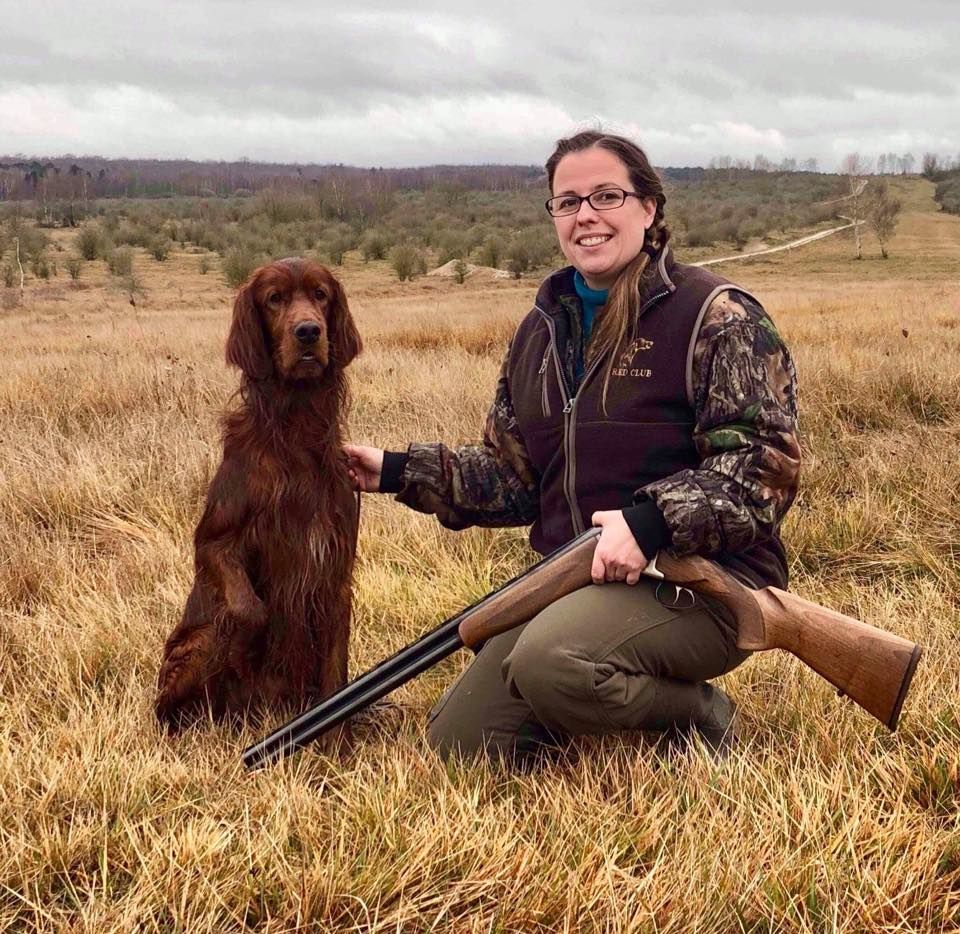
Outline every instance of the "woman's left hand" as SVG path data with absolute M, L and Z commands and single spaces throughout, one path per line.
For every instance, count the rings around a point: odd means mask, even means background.
M 605 581 L 624 581 L 630 585 L 636 584 L 648 562 L 648 558 L 644 555 L 620 510 L 594 512 L 591 518 L 592 525 L 602 529 L 595 551 L 591 571 L 593 583 L 599 584 Z

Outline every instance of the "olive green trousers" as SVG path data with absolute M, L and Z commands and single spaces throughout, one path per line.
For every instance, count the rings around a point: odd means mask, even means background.
M 445 693 L 429 715 L 428 736 L 430 744 L 445 758 L 455 751 L 469 756 L 483 749 L 492 759 L 525 760 L 559 745 L 572 735 L 613 733 L 628 730 L 685 731 L 707 721 L 719 692 L 705 681 L 738 667 L 751 653 L 737 649 L 735 624 L 725 608 L 692 592 L 644 578 L 636 585 L 609 583 L 588 586 L 559 599 L 527 623 L 487 641 L 473 661 Z

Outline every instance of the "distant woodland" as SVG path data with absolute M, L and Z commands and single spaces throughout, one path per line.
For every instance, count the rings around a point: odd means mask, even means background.
M 543 168 L 527 165 L 432 166 L 412 168 L 360 168 L 342 165 L 290 165 L 263 163 L 85 159 L 48 159 L 0 158 L 0 278 L 9 286 L 23 265 L 37 279 L 55 275 L 67 265 L 72 275 L 87 260 L 102 259 L 122 274 L 130 265 L 129 250 L 141 247 L 161 263 L 174 247 L 209 254 L 208 267 L 219 266 L 228 282 L 234 285 L 262 260 L 307 252 L 329 263 L 340 264 L 349 251 L 359 251 L 365 261 L 390 259 L 402 279 L 453 261 L 506 269 L 518 277 L 560 261 L 552 223 L 542 205 L 548 193 Z M 667 220 L 677 245 L 739 250 L 752 245 L 783 242 L 796 234 L 834 225 L 847 211 L 851 178 L 771 163 L 759 157 L 752 166 L 718 158 L 708 168 L 660 168 L 667 194 Z M 45 229 L 82 227 L 76 257 L 56 257 Z M 948 211 L 955 202 L 955 188 L 944 187 L 942 203 Z

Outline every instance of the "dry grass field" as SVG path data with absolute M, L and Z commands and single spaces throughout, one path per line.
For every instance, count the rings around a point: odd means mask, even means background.
M 764 652 L 722 680 L 744 712 L 744 742 L 719 766 L 696 753 L 664 758 L 642 735 L 577 742 L 564 759 L 531 775 L 508 774 L 473 762 L 445 767 L 424 743 L 426 712 L 470 656 L 462 652 L 398 691 L 378 719 L 358 724 L 356 752 L 337 762 L 308 751 L 256 775 L 243 772 L 238 755 L 261 731 L 210 727 L 170 741 L 158 731 L 149 708 L 162 641 L 178 619 L 192 576 L 192 533 L 219 451 L 217 416 L 237 383 L 221 360 L 231 298 L 215 271 L 200 276 L 198 255 L 179 252 L 159 264 L 138 250 L 136 264 L 146 290 L 133 307 L 98 262 L 85 265 L 78 289 L 65 276 L 28 284 L 22 307 L 7 293 L 0 320 L 0 798 L 0 930 L 95 932 L 344 931 L 956 931 L 960 923 L 960 218 L 936 213 L 930 183 L 901 182 L 908 207 L 885 262 L 869 238 L 862 263 L 844 237 L 719 270 L 761 297 L 794 351 L 800 377 L 804 461 L 803 491 L 785 526 L 795 592 L 922 643 L 925 651 L 897 733 L 892 735 L 790 656 Z M 533 281 L 394 281 L 385 263 L 363 264 L 352 255 L 341 272 L 367 348 L 352 370 L 351 438 L 396 448 L 410 440 L 475 439 L 508 336 L 534 296 Z M 521 529 L 450 533 L 384 497 L 366 496 L 363 509 L 350 672 L 359 673 L 523 568 L 532 558 Z

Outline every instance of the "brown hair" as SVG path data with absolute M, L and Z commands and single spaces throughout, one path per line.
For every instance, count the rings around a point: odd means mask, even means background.
M 607 303 L 591 337 L 586 356 L 587 363 L 608 350 L 610 355 L 603 386 L 602 406 L 605 413 L 607 392 L 617 350 L 635 326 L 640 306 L 641 288 L 652 259 L 666 244 L 671 236 L 664 218 L 664 206 L 666 199 L 661 181 L 641 148 L 625 137 L 596 131 L 583 131 L 570 137 L 558 140 L 554 151 L 545 164 L 551 193 L 557 167 L 563 156 L 595 147 L 605 149 L 617 157 L 625 166 L 634 191 L 642 196 L 654 199 L 656 203 L 655 216 L 645 235 L 645 247 L 623 269 L 610 290 Z

